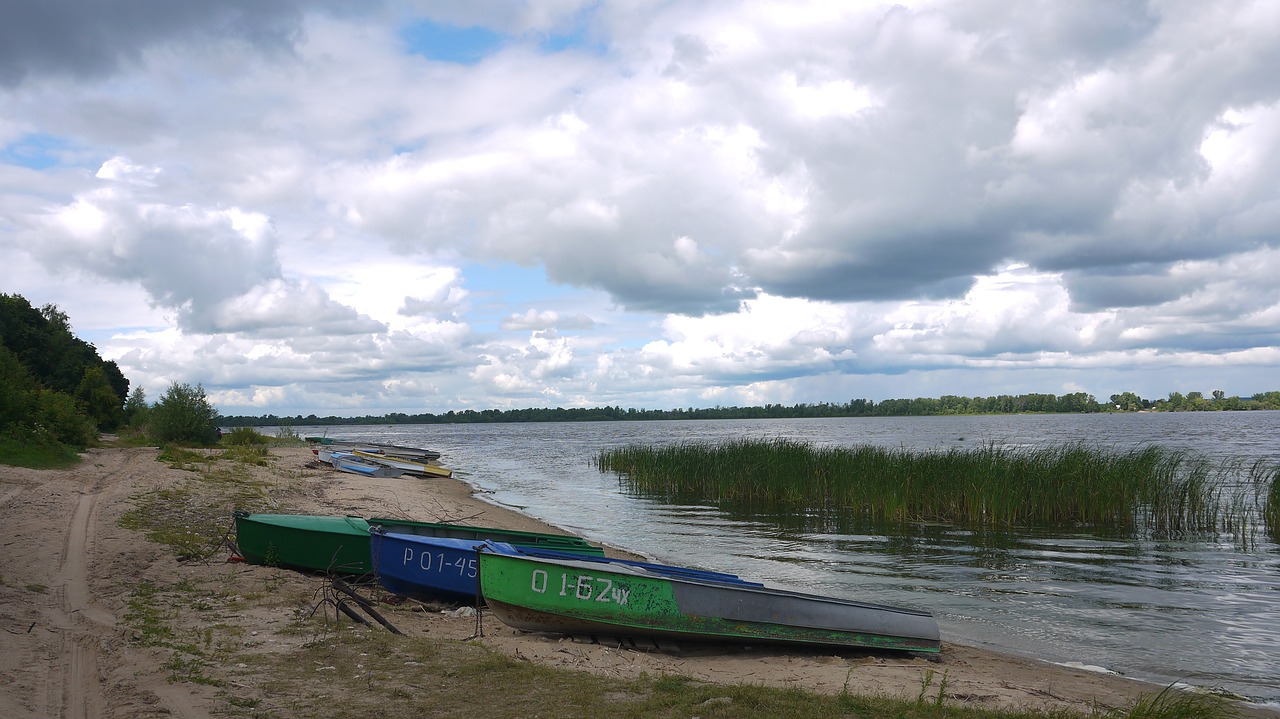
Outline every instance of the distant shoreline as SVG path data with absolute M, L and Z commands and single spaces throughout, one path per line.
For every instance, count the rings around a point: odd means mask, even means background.
M 1172 393 L 1168 399 L 1149 401 L 1130 393 L 1112 396 L 1112 402 L 1100 402 L 1083 393 L 1059 396 L 1035 395 L 898 399 L 881 401 L 857 400 L 844 404 L 831 403 L 652 410 L 619 407 L 494 409 L 412 414 L 394 412 L 378 416 L 339 417 L 335 416 L 221 415 L 218 420 L 221 427 L 263 426 L 397 425 L 499 423 L 651 421 L 691 420 L 959 416 L 988 416 L 1116 413 L 1224 412 L 1280 410 L 1280 391 L 1257 393 L 1247 398 L 1219 396 L 1205 398 L 1199 393 Z

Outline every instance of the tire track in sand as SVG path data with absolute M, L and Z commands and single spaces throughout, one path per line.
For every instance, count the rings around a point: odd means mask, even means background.
M 100 635 L 114 630 L 115 616 L 94 601 L 88 584 L 89 568 L 88 554 L 96 536 L 97 509 L 100 492 L 108 480 L 121 472 L 119 467 L 98 475 L 92 485 L 81 490 L 64 539 L 57 573 L 54 578 L 56 594 L 60 596 L 61 613 L 52 624 L 60 634 L 59 670 L 57 678 L 50 676 L 48 706 L 58 710 L 57 716 L 67 719 L 96 719 L 105 715 L 107 706 L 99 668 Z

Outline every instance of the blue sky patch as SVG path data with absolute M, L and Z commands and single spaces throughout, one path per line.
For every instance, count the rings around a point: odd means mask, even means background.
M 70 143 L 62 138 L 44 133 L 30 133 L 15 142 L 0 148 L 0 163 L 24 167 L 35 170 L 44 170 L 64 163 L 62 155 L 72 148 Z
M 550 296 L 563 294 L 564 290 L 548 283 L 543 266 L 525 267 L 512 263 L 494 264 L 472 264 L 464 267 L 464 285 L 470 294 L 473 309 L 468 314 L 468 320 L 477 330 L 485 332 L 499 331 L 501 323 L 514 313 L 518 314 L 531 309 L 547 309 L 539 304 Z
M 432 60 L 471 65 L 500 50 L 511 38 L 483 27 L 459 27 L 427 21 L 421 21 L 406 26 L 400 32 L 409 52 Z

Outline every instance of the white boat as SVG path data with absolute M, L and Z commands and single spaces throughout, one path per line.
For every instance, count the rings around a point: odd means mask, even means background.
M 401 476 L 404 472 L 396 468 L 369 462 L 352 454 L 343 452 L 331 452 L 328 460 L 331 465 L 339 470 L 368 477 L 388 478 Z

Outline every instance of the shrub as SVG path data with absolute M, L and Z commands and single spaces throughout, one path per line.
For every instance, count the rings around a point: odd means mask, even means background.
M 149 425 L 152 438 L 159 442 L 185 442 L 203 445 L 211 445 L 217 442 L 219 435 L 217 421 L 218 413 L 208 402 L 203 387 L 174 382 L 151 411 Z
M 64 393 L 50 390 L 38 390 L 36 394 L 36 432 L 58 442 L 77 450 L 86 449 L 97 437 L 96 424 L 86 416 L 71 396 Z
M 229 433 L 223 435 L 222 440 L 224 444 L 240 446 L 261 445 L 268 443 L 269 438 L 263 435 L 250 427 L 237 427 L 232 429 Z

